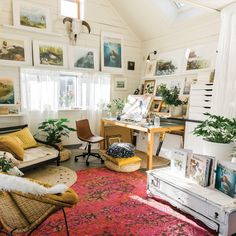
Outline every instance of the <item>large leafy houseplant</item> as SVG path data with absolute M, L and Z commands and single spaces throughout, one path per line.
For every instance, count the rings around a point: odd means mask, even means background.
M 172 105 L 177 106 L 182 105 L 183 102 L 179 99 L 179 89 L 175 86 L 174 88 L 168 89 L 165 84 L 161 84 L 158 89 L 158 93 L 161 95 L 163 102 L 167 105 Z
M 62 136 L 66 136 L 69 137 L 70 130 L 71 131 L 76 131 L 75 129 L 70 127 L 65 124 L 69 122 L 69 120 L 65 118 L 62 118 L 58 119 L 48 119 L 48 120 L 41 123 L 40 122 L 38 129 L 41 131 L 39 132 L 44 134 L 46 138 L 46 142 L 52 144 L 56 144 L 61 142 L 61 138 Z
M 236 119 L 234 118 L 230 119 L 222 116 L 212 115 L 208 113 L 204 114 L 208 116 L 208 118 L 196 127 L 193 132 L 194 135 L 203 137 L 206 140 L 211 142 L 220 143 L 231 143 L 235 141 L 236 139 Z

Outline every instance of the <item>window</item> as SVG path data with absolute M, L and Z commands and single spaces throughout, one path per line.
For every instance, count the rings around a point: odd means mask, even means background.
M 81 19 L 83 20 L 84 18 L 84 0 L 59 0 L 60 10 L 60 15 L 63 16 L 74 18 Z

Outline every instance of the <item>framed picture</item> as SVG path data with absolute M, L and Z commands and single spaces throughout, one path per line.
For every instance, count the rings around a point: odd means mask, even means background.
M 50 12 L 49 7 L 45 7 L 42 5 L 31 3 L 27 2 L 29 1 L 13 0 L 13 18 L 14 26 L 26 29 L 27 30 L 51 32 L 51 23 Z
M 30 50 L 31 52 L 30 42 L 28 39 L 20 36 L 17 36 L 17 40 L 15 35 L 5 34 L 0 34 L 0 64 L 7 65 L 13 65 L 17 66 L 24 65 L 28 65 L 32 64 L 31 59 L 31 55 Z
M 186 76 L 184 79 L 182 89 L 180 93 L 180 94 L 185 95 L 189 95 L 190 93 L 191 85 L 197 82 L 197 76 L 195 75 L 188 75 L 190 76 Z
M 150 111 L 155 112 L 160 112 L 161 106 L 163 102 L 162 100 L 153 100 Z
M 123 59 L 123 39 L 121 35 L 114 34 L 112 33 L 102 32 L 101 35 L 101 65 L 102 71 L 104 71 L 118 74 L 122 74 L 124 66 L 122 65 L 124 64 Z
M 143 93 L 144 95 L 148 94 L 153 95 L 155 90 L 155 80 L 145 80 L 144 85 L 144 93 Z
M 40 41 L 33 41 L 33 51 L 34 65 L 37 66 L 50 66 L 63 68 L 67 67 L 67 49 L 66 45 L 62 44 Z
M 156 62 L 155 75 L 159 76 L 175 74 L 177 69 L 178 69 L 178 68 L 175 63 L 171 60 L 157 60 Z
M 69 47 L 69 56 L 70 54 L 69 61 L 69 67 L 75 69 L 95 70 L 97 70 L 99 69 L 98 53 L 98 49 L 94 48 L 72 46 Z
M 126 90 L 127 88 L 127 79 L 125 78 L 115 78 L 115 90 Z
M 0 77 L 0 104 L 15 104 L 14 87 L 13 80 L 11 78 L 7 77 Z
M 154 75 L 156 62 L 155 60 L 153 61 L 147 61 L 144 75 L 146 77 L 153 77 Z
M 127 66 L 128 71 L 129 70 L 133 70 L 134 72 L 135 68 L 135 62 L 133 61 L 128 61 Z

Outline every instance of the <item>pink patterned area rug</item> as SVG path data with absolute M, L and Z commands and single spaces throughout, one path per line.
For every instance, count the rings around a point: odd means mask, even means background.
M 215 235 L 217 234 L 199 222 L 197 222 L 190 216 L 182 214 L 177 211 L 161 200 L 154 200 L 147 198 L 146 191 L 146 175 L 139 171 L 131 173 L 122 173 L 114 172 L 104 168 L 92 168 L 94 169 L 81 170 L 77 172 L 78 180 L 72 187 L 79 195 L 80 201 L 75 207 L 66 209 L 67 216 L 70 234 L 72 236 L 157 236 L 186 236 L 205 236 Z M 44 235 L 57 236 L 62 236 L 66 235 L 66 230 L 63 218 L 62 212 L 58 212 L 46 220 L 33 234 L 40 236 Z

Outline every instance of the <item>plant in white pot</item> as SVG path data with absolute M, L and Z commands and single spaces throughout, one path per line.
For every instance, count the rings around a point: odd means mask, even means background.
M 209 117 L 208 118 L 196 127 L 193 132 L 194 135 L 202 137 L 205 141 L 203 146 L 203 150 L 204 154 L 214 156 L 217 160 L 223 159 L 227 159 L 229 158 L 233 148 L 235 140 L 236 140 L 236 119 L 234 118 L 230 119 L 222 116 L 212 115 L 208 113 L 205 113 Z
M 174 88 L 168 89 L 165 84 L 161 84 L 158 89 L 158 92 L 161 96 L 164 103 L 169 106 L 170 114 L 172 116 L 181 116 L 182 114 L 182 106 L 183 102 L 179 99 L 179 89 L 175 86 Z

